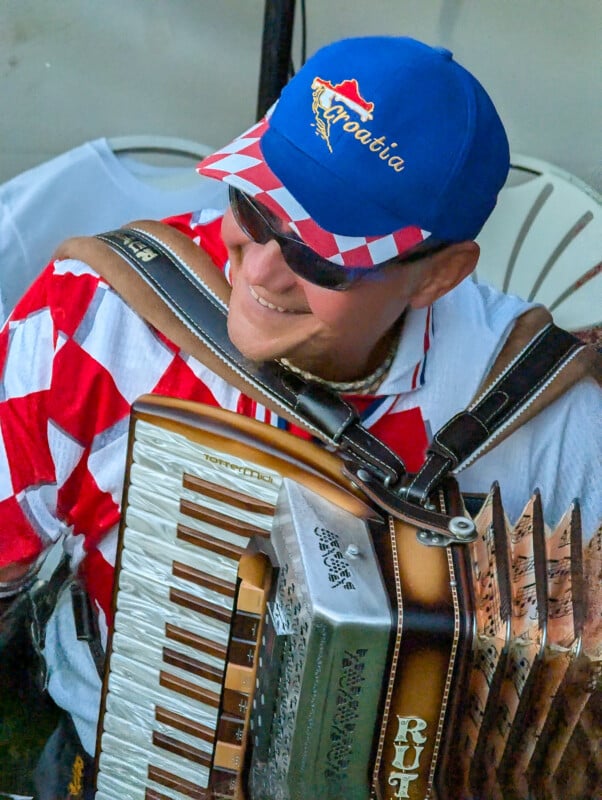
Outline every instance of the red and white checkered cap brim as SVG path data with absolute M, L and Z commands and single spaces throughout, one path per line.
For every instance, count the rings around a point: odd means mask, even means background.
M 228 145 L 207 157 L 198 165 L 197 170 L 200 174 L 221 180 L 252 196 L 289 224 L 291 228 L 312 250 L 333 263 L 350 267 L 371 267 L 405 252 L 427 238 L 431 234 L 416 227 L 408 227 L 384 236 L 353 237 L 334 234 L 325 230 L 316 223 L 283 185 L 265 162 L 259 144 L 260 139 L 269 125 L 268 117 L 261 120 Z

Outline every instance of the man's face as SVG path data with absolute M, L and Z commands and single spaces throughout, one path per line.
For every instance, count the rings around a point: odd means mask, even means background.
M 299 367 L 331 380 L 347 380 L 363 375 L 377 366 L 386 351 L 389 331 L 411 300 L 418 280 L 420 262 L 399 267 L 389 267 L 360 281 L 347 291 L 342 292 L 321 288 L 297 276 L 287 265 L 276 242 L 272 240 L 263 245 L 254 242 L 242 231 L 229 208 L 225 215 L 222 226 L 222 237 L 230 255 L 232 288 L 228 321 L 228 329 L 231 340 L 246 357 L 258 361 L 286 357 Z

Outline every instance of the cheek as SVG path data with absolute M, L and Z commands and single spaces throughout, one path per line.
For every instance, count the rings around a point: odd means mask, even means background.
M 346 327 L 359 330 L 371 329 L 382 320 L 384 324 L 392 324 L 404 308 L 397 292 L 392 292 L 392 287 L 366 283 L 348 291 L 340 292 L 322 289 L 304 281 L 304 290 L 307 302 L 314 316 L 329 327 Z
M 307 282 L 303 280 L 302 284 L 307 304 L 310 309 L 312 314 L 318 319 L 326 324 L 333 325 L 347 316 L 349 303 L 347 298 L 343 292 L 336 292 L 323 289 Z

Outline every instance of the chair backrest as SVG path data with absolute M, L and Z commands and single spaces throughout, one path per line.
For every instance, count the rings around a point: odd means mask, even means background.
M 497 207 L 477 239 L 481 247 L 481 255 L 475 277 L 477 281 L 488 283 L 509 293 L 542 303 L 551 311 L 557 324 L 569 330 L 590 330 L 602 327 L 602 198 L 596 191 L 568 173 L 544 161 L 513 153 L 510 176 L 500 195 Z

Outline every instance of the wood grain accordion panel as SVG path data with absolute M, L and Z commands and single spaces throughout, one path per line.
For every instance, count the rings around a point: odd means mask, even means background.
M 314 444 L 229 412 L 192 403 L 147 397 L 136 404 L 132 419 L 114 598 L 115 622 L 109 645 L 96 758 L 97 800 L 288 800 L 346 800 L 532 798 L 592 798 L 598 796 L 600 777 L 600 536 L 582 554 L 577 506 L 569 510 L 555 532 L 545 531 L 537 495 L 514 527 L 505 520 L 499 490 L 495 486 L 475 519 L 479 536 L 471 545 L 427 546 L 424 533 L 411 525 L 381 516 L 342 475 L 340 459 Z M 465 511 L 452 482 L 432 500 L 451 514 Z

